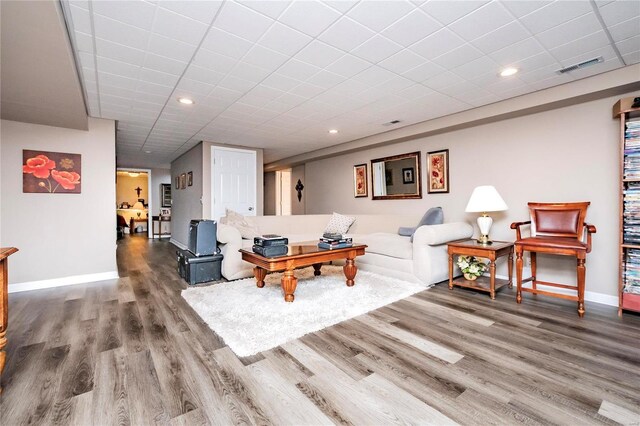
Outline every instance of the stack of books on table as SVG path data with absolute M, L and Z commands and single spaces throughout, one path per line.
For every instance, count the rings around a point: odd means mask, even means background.
M 279 235 L 269 234 L 254 238 L 253 252 L 265 257 L 274 257 L 286 255 L 288 252 L 288 239 Z
M 352 247 L 353 243 L 352 239 L 342 234 L 328 233 L 324 233 L 320 239 L 318 245 L 319 248 L 328 249 L 332 249 L 345 248 Z

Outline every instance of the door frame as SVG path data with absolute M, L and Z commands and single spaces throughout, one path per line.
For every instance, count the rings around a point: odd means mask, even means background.
M 148 178 L 147 187 L 147 192 L 149 196 L 148 205 L 148 217 L 149 219 L 147 227 L 148 229 L 148 239 L 153 237 L 152 225 L 151 227 L 152 221 L 150 217 L 152 214 L 152 194 L 151 192 L 152 188 L 151 184 L 152 178 L 152 173 L 151 169 L 142 168 L 126 167 L 117 167 L 115 172 L 120 171 L 143 172 L 147 173 Z M 117 205 L 116 208 L 117 211 Z
M 210 161 L 211 159 L 211 174 L 210 178 L 211 190 L 211 216 L 215 221 L 220 219 L 215 217 L 215 199 L 214 195 L 215 187 L 215 151 L 226 151 L 246 153 L 250 153 L 253 158 L 253 162 L 255 170 L 253 182 L 254 192 L 254 211 L 257 216 L 257 204 L 258 192 L 257 183 L 258 179 L 257 174 L 258 170 L 257 165 L 257 151 L 249 149 L 236 148 L 217 146 L 211 146 Z

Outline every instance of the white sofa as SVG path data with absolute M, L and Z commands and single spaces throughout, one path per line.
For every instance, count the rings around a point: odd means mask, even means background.
M 428 286 L 448 278 L 448 269 L 447 242 L 472 237 L 474 227 L 464 222 L 459 222 L 422 226 L 417 229 L 412 242 L 409 237 L 404 237 L 397 234 L 398 226 L 416 226 L 423 214 L 413 215 L 349 215 L 357 218 L 347 233 L 358 243 L 367 244 L 366 255 L 356 258 L 356 264 L 360 269 L 415 282 L 420 282 Z M 306 241 L 315 244 L 327 225 L 331 215 L 293 215 L 291 216 L 258 216 L 245 218 L 248 223 L 257 226 L 259 234 L 278 234 L 289 238 L 289 244 Z M 224 257 L 222 264 L 222 274 L 228 281 L 253 276 L 252 265 L 242 260 L 238 249 L 252 247 L 253 240 L 243 239 L 239 230 L 231 226 L 218 223 L 217 238 Z

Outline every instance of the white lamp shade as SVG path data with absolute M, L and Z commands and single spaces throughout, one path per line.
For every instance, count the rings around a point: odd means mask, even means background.
M 133 205 L 132 209 L 141 210 L 145 210 L 145 209 L 144 205 L 140 202 L 138 201 Z
M 497 191 L 494 186 L 487 185 L 485 186 L 479 186 L 475 188 L 470 198 L 465 210 L 467 212 L 484 212 L 503 211 L 508 209 L 508 207 Z

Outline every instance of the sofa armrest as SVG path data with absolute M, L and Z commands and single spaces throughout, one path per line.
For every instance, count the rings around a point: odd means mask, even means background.
M 234 227 L 225 224 L 217 223 L 217 241 L 222 244 L 232 244 L 238 247 L 238 250 L 242 245 L 242 237 L 240 231 Z
M 473 227 L 469 224 L 465 222 L 453 222 L 437 225 L 428 225 L 420 226 L 416 231 L 413 238 L 413 244 L 434 246 L 445 244 L 452 241 L 470 238 L 473 234 Z

